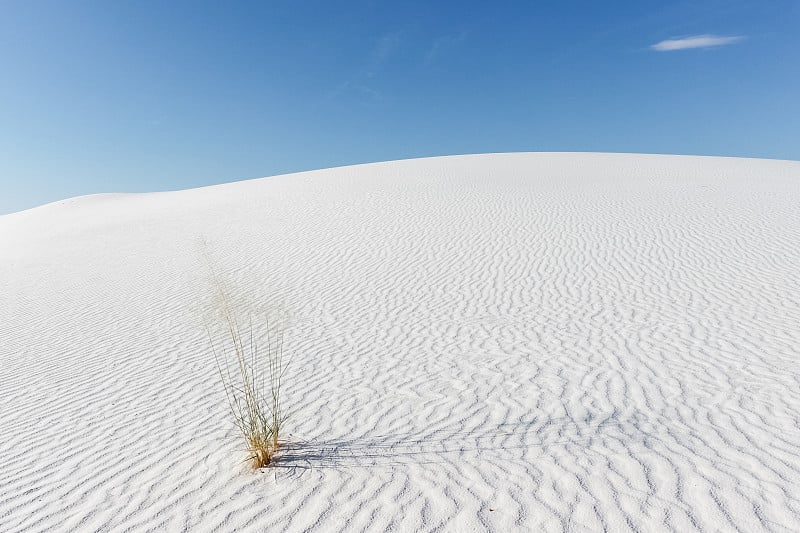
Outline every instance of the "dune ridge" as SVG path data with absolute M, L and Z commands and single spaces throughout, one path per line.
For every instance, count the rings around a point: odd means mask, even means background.
M 82 197 L 0 217 L 0 531 L 146 530 L 539 531 L 794 531 L 800 517 L 800 162 L 622 154 L 520 153 L 446 157 L 344 167 L 176 192 Z M 230 418 L 202 324 L 210 315 L 201 251 L 207 245 L 229 281 L 233 302 L 258 311 L 280 304 L 292 318 L 285 337 L 293 358 L 284 389 L 289 443 L 272 469 L 251 473 Z

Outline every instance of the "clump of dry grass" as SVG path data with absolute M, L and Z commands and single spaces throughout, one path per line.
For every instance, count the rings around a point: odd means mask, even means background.
M 276 324 L 265 317 L 266 341 L 259 344 L 254 331 L 252 315 L 248 316 L 248 330 L 243 333 L 221 284 L 217 283 L 219 309 L 226 342 L 218 343 L 214 341 L 211 328 L 207 327 L 209 339 L 234 422 L 246 441 L 250 460 L 255 468 L 265 467 L 272 462 L 281 445 L 281 439 L 286 418 L 281 401 L 283 379 L 288 363 L 284 363 L 284 348 L 283 319 L 278 319 Z

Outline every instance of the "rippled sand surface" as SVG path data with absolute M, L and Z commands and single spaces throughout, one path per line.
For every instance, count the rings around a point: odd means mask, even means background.
M 0 531 L 708 531 L 796 531 L 800 522 L 800 162 L 611 154 L 494 154 L 403 161 L 331 169 L 177 192 L 80 197 L 0 218 Z M 204 327 L 213 312 L 203 251 L 215 258 L 237 307 L 258 312 L 280 307 L 290 315 L 285 344 L 293 357 L 286 377 L 287 443 L 273 468 L 251 472 L 229 415 Z

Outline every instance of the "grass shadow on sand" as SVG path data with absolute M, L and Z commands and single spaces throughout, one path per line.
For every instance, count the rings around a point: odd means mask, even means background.
M 360 438 L 301 441 L 287 444 L 273 466 L 293 470 L 320 468 L 368 467 L 447 463 L 458 461 L 469 461 L 471 457 L 484 459 L 499 456 L 512 459 L 523 459 L 532 452 L 538 454 L 552 454 L 560 451 L 606 453 L 626 453 L 631 446 L 649 446 L 649 441 L 656 439 L 656 424 L 639 415 L 621 417 L 617 415 L 590 416 L 579 419 L 568 417 L 550 418 L 546 417 L 492 426 L 482 426 L 472 431 L 440 429 L 433 431 L 408 434 L 367 436 Z

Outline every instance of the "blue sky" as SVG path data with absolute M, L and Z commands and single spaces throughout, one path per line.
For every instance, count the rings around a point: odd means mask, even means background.
M 688 154 L 800 159 L 800 0 L 760 0 L 485 2 L 278 1 L 274 2 L 52 1 L 0 1 L 0 215 L 81 194 L 179 189 L 310 169 L 403 158 L 469 153 L 517 151 L 601 151 Z

